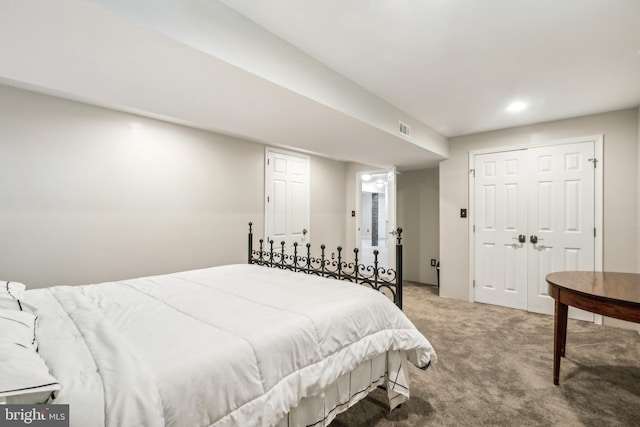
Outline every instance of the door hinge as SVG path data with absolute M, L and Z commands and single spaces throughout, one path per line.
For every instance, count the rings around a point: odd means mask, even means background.
M 267 158 L 267 165 L 270 165 L 270 158 Z
M 471 169 L 470 168 L 469 173 L 473 175 L 474 178 L 475 176 L 475 169 Z
M 593 167 L 596 168 L 598 160 L 595 158 L 589 158 L 588 161 L 593 163 Z
M 594 230 L 594 237 L 596 237 L 596 229 L 595 226 L 593 232 Z
M 267 197 L 267 203 L 271 202 L 270 201 L 270 197 L 268 195 Z
M 475 288 L 476 284 L 475 278 L 473 281 L 473 288 Z
M 473 226 L 473 231 L 475 234 L 476 228 L 475 223 Z

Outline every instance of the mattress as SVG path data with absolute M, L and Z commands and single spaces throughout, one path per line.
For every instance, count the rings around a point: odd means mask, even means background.
M 230 265 L 164 275 L 83 286 L 61 286 L 27 291 L 25 300 L 38 308 L 38 351 L 61 386 L 52 403 L 69 403 L 71 425 L 84 427 L 134 425 L 157 426 L 232 426 L 325 425 L 379 384 L 386 384 L 391 409 L 409 398 L 408 362 L 424 369 L 435 360 L 435 353 L 430 343 L 386 296 L 364 286 L 292 272 L 252 265 Z

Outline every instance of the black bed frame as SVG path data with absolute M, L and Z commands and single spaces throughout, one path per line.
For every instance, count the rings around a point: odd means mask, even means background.
M 325 244 L 320 245 L 321 253 L 320 257 L 311 257 L 311 244 L 306 244 L 306 254 L 298 255 L 298 242 L 293 243 L 293 254 L 285 254 L 285 241 L 280 242 L 280 247 L 274 248 L 274 240 L 269 240 L 268 249 L 264 247 L 264 239 L 259 239 L 259 249 L 253 250 L 253 238 L 252 225 L 250 221 L 248 239 L 248 263 L 275 268 L 279 268 L 302 273 L 367 285 L 374 289 L 385 293 L 389 292 L 394 303 L 402 310 L 402 281 L 403 277 L 402 270 L 403 260 L 402 256 L 403 250 L 401 239 L 402 228 L 396 228 L 396 269 L 379 267 L 378 257 L 379 251 L 374 249 L 374 264 L 369 266 L 359 263 L 358 255 L 360 249 L 354 248 L 354 262 L 345 262 L 342 258 L 342 246 L 337 246 L 337 259 L 327 259 L 325 255 Z

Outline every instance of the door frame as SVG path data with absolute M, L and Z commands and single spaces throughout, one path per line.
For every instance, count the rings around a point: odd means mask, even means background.
M 361 208 L 362 176 L 365 175 L 386 174 L 393 173 L 395 176 L 395 185 L 396 211 L 394 214 L 396 225 L 397 227 L 397 177 L 399 174 L 395 167 L 387 169 L 377 169 L 365 170 L 356 172 L 356 193 L 355 202 L 356 210 L 355 243 L 354 248 L 358 248 L 361 254 L 362 252 L 362 236 L 361 227 L 362 215 Z M 386 264 L 387 262 L 387 268 L 391 268 L 395 269 L 395 236 L 391 237 L 385 236 L 387 242 L 388 250 Z M 393 262 L 393 266 L 389 265 L 391 260 Z M 389 232 L 387 231 L 385 226 L 385 233 Z M 387 213 L 387 218 L 389 218 L 388 211 Z
M 594 217 L 596 232 L 594 247 L 594 271 L 602 271 L 603 267 L 603 145 L 604 139 L 602 134 L 541 142 L 534 142 L 518 145 L 494 147 L 469 151 L 468 192 L 469 197 L 467 218 L 469 218 L 468 225 L 468 249 L 469 275 L 468 282 L 469 302 L 475 302 L 474 282 L 475 274 L 475 248 L 473 212 L 471 210 L 475 209 L 474 179 L 475 161 L 475 155 L 486 154 L 550 146 L 593 141 L 596 160 L 594 190 L 594 200 L 595 208 Z M 595 324 L 602 324 L 602 315 L 595 315 Z

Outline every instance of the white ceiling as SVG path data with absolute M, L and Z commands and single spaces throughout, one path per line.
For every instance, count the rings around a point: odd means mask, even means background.
M 328 66 L 445 135 L 453 136 L 640 106 L 640 0 L 413 0 L 370 0 L 366 1 L 324 0 L 221 0 L 226 4 Z M 506 105 L 515 100 L 523 100 L 531 106 L 516 116 L 505 111 Z
M 489 130 L 638 106 L 640 97 L 640 0 L 423 0 L 266 0 L 28 0 L 5 0 L 0 15 L 0 82 L 7 84 L 279 146 L 289 147 L 338 159 L 406 170 L 434 166 L 448 155 L 448 137 Z M 505 113 L 506 104 L 517 99 L 527 101 L 531 107 L 517 115 Z M 397 134 L 398 120 L 411 126 L 411 139 Z

